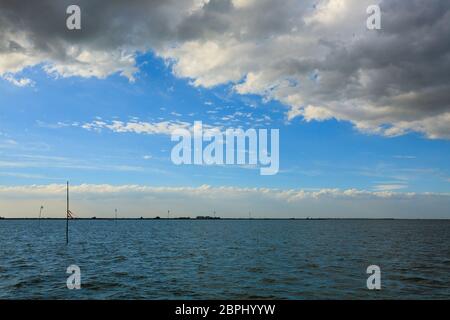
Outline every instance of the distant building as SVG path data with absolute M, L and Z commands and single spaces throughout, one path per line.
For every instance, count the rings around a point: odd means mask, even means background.
M 202 216 L 197 216 L 196 219 L 201 220 L 209 220 L 220 219 L 220 217 L 203 216 Z

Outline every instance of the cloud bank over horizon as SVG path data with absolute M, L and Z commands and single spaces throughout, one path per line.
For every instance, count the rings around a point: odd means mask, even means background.
M 210 215 L 217 210 L 217 215 L 226 218 L 240 217 L 245 219 L 251 213 L 253 218 L 304 218 L 308 217 L 323 218 L 439 218 L 449 219 L 450 193 L 405 193 L 389 191 L 372 191 L 352 189 L 345 190 L 333 189 L 304 190 L 263 188 L 217 187 L 206 185 L 195 187 L 160 187 L 137 185 L 82 184 L 70 186 L 71 202 L 71 210 L 79 217 L 111 217 L 117 207 L 121 217 L 167 217 L 167 210 L 171 210 L 171 217 Z M 64 217 L 66 184 L 50 184 L 46 185 L 0 186 L 0 216 L 9 217 L 35 217 L 36 209 L 44 204 L 46 217 Z
M 336 0 L 302 1 L 287 0 L 282 2 L 266 0 L 168 0 L 148 1 L 140 0 L 103 2 L 82 0 L 74 1 L 39 1 L 27 2 L 4 0 L 0 5 L 0 77 L 11 83 L 22 87 L 40 85 L 24 75 L 29 67 L 41 67 L 50 75 L 56 77 L 94 77 L 102 79 L 118 73 L 132 81 L 139 81 L 139 66 L 136 61 L 140 53 L 151 52 L 164 59 L 177 77 L 189 79 L 192 85 L 209 88 L 224 84 L 231 85 L 234 91 L 240 94 L 257 94 L 268 100 L 277 100 L 287 106 L 286 121 L 324 121 L 332 118 L 352 123 L 359 131 L 392 137 L 416 131 L 431 139 L 450 139 L 450 27 L 450 2 L 443 0 L 418 1 L 388 0 L 379 2 L 382 12 L 382 29 L 377 31 L 366 30 L 367 8 L 374 1 L 364 0 Z M 69 4 L 78 4 L 82 11 L 82 30 L 75 32 L 65 29 L 66 9 Z

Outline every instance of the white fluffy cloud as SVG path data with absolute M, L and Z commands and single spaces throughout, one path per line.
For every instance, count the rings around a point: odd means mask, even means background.
M 62 77 L 75 76 L 104 78 L 113 73 L 119 73 L 133 81 L 138 70 L 134 59 L 138 52 L 153 51 L 169 63 L 175 75 L 190 79 L 194 86 L 212 87 L 221 84 L 231 84 L 239 94 L 258 94 L 267 99 L 277 100 L 288 106 L 286 120 L 324 121 L 332 118 L 353 123 L 359 131 L 395 137 L 409 132 L 419 132 L 430 138 L 450 138 L 450 28 L 450 3 L 446 0 L 419 1 L 387 0 L 379 2 L 382 12 L 382 31 L 366 30 L 367 7 L 374 2 L 370 0 L 273 1 L 269 0 L 207 0 L 109 1 L 107 6 L 84 0 L 75 1 L 82 9 L 82 31 L 72 32 L 65 29 L 65 8 L 73 2 L 47 0 L 25 4 L 19 1 L 3 1 L 0 6 L 0 74 L 19 72 L 27 67 L 42 64 L 47 72 Z M 46 11 L 46 19 L 35 12 L 41 12 Z
M 34 86 L 34 81 L 28 78 L 17 78 L 10 74 L 6 74 L 2 76 L 3 79 L 13 84 L 14 85 L 19 87 Z
M 80 125 L 83 129 L 95 131 L 108 130 L 118 133 L 126 133 L 149 134 L 151 135 L 156 134 L 167 135 L 171 135 L 174 130 L 179 129 L 189 129 L 192 125 L 186 122 L 170 121 L 153 122 L 133 121 L 126 122 L 115 120 L 111 122 L 107 122 L 102 120 L 94 120 L 94 121 L 86 123 Z
M 135 120 L 125 121 L 115 120 L 111 121 L 99 120 L 83 123 L 76 123 L 71 126 L 80 127 L 86 130 L 100 132 L 103 130 L 108 130 L 117 133 L 130 133 L 154 135 L 171 135 L 175 130 L 184 129 L 193 133 L 194 128 L 200 130 L 200 123 L 192 123 L 181 121 L 169 121 L 151 122 L 134 119 Z M 216 131 L 221 132 L 221 127 L 201 123 L 201 130 Z M 50 125 L 50 127 L 55 127 L 58 125 Z

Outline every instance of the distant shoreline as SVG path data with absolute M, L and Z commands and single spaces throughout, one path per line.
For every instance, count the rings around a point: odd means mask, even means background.
M 446 218 L 146 218 L 142 217 L 136 218 L 101 218 L 94 217 L 90 218 L 82 218 L 70 219 L 71 221 L 82 220 L 95 220 L 112 221 L 119 220 L 123 221 L 130 220 L 134 220 L 169 221 L 167 220 L 174 221 L 225 221 L 235 220 L 240 221 L 278 221 L 299 221 L 322 220 L 380 220 L 384 221 L 386 220 L 390 221 L 395 220 L 418 220 L 423 221 L 432 220 L 445 221 L 449 221 L 450 219 Z M 66 220 L 66 218 L 16 218 L 0 217 L 0 221 L 3 220 Z

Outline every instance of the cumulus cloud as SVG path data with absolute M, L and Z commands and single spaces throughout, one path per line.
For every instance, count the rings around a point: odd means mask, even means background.
M 218 197 L 225 196 L 238 198 L 245 194 L 256 194 L 292 202 L 309 198 L 319 199 L 326 198 L 356 198 L 360 197 L 383 198 L 400 198 L 405 199 L 412 198 L 421 194 L 413 193 L 376 192 L 354 189 L 340 190 L 342 189 L 323 189 L 310 191 L 292 189 L 288 190 L 264 188 L 249 188 L 229 187 L 225 186 L 221 187 L 214 187 L 207 185 L 203 185 L 199 187 L 157 187 L 138 185 L 119 185 L 97 184 L 82 184 L 71 187 L 71 193 L 76 194 L 87 195 L 94 194 L 111 196 L 116 194 L 129 193 L 147 194 L 154 193 L 165 193 L 167 192 L 180 193 L 205 197 Z M 66 184 L 51 184 L 49 185 L 4 186 L 0 186 L 0 194 L 27 196 L 33 195 L 48 196 L 62 194 L 66 193 Z
M 100 131 L 104 129 L 110 130 L 117 133 L 127 133 L 148 134 L 152 135 L 154 134 L 171 135 L 174 130 L 179 129 L 189 129 L 191 126 L 191 124 L 186 122 L 170 121 L 152 122 L 136 121 L 132 121 L 126 122 L 115 120 L 111 122 L 107 122 L 102 120 L 96 120 L 79 125 L 84 129 L 92 131 Z
M 26 67 L 42 64 L 48 73 L 62 77 L 75 76 L 103 78 L 118 72 L 132 81 L 137 74 L 136 55 L 140 52 L 152 51 L 167 61 L 176 76 L 189 79 L 194 86 L 211 87 L 222 84 L 230 84 L 238 94 L 256 94 L 282 102 L 289 108 L 285 117 L 289 120 L 324 121 L 332 118 L 353 123 L 356 128 L 363 132 L 388 136 L 396 136 L 418 131 L 429 138 L 450 138 L 450 30 L 450 2 L 443 0 L 418 1 L 386 0 L 379 1 L 382 12 L 382 30 L 366 30 L 367 7 L 373 4 L 373 0 L 308 0 L 300 2 L 293 0 L 278 1 L 266 0 L 159 0 L 155 1 L 131 0 L 126 2 L 114 0 L 103 3 L 85 0 L 74 1 L 82 8 L 82 31 L 70 31 L 65 28 L 65 8 L 74 2 L 45 0 L 26 3 L 20 1 L 4 0 L 0 5 L 0 75 L 22 71 Z
M 16 86 L 21 87 L 31 86 L 32 88 L 34 85 L 34 81 L 28 78 L 17 78 L 10 74 L 6 74 L 2 76 L 3 79 L 11 83 Z
M 117 208 L 121 208 L 121 217 L 153 217 L 165 214 L 169 208 L 174 216 L 193 216 L 210 214 L 214 208 L 221 208 L 218 214 L 224 217 L 248 217 L 248 212 L 257 213 L 259 217 L 285 218 L 290 217 L 351 217 L 374 218 L 385 217 L 408 218 L 448 218 L 448 207 L 450 203 L 450 194 L 428 193 L 402 193 L 390 191 L 369 191 L 352 189 L 290 190 L 263 188 L 246 188 L 225 186 L 219 187 L 204 185 L 197 187 L 162 187 L 139 185 L 80 184 L 71 186 L 72 209 L 80 217 L 89 217 L 93 215 L 107 217 Z M 60 216 L 64 211 L 66 186 L 62 184 L 51 184 L 48 185 L 0 186 L 0 214 L 7 217 L 20 216 L 30 217 L 42 203 L 46 204 L 47 216 Z M 361 213 L 361 207 L 367 208 Z
M 87 130 L 100 132 L 103 130 L 109 130 L 115 133 L 130 133 L 154 135 L 172 135 L 173 132 L 179 129 L 184 129 L 193 132 L 195 127 L 201 125 L 198 123 L 192 123 L 180 121 L 165 121 L 155 122 L 141 121 L 138 119 L 134 119 L 130 121 L 126 121 L 114 120 L 110 122 L 102 120 L 96 120 L 89 122 L 72 124 L 72 126 L 79 127 Z M 201 126 L 202 130 L 215 131 L 221 132 L 221 128 L 202 123 Z M 196 128 L 200 130 L 200 127 Z
M 408 187 L 407 185 L 403 184 L 379 184 L 381 185 L 376 185 L 374 188 L 374 190 L 381 191 L 390 191 L 404 189 Z

